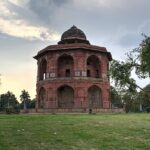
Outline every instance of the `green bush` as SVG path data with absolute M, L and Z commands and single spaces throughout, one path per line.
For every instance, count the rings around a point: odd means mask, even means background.
M 11 113 L 15 114 L 19 114 L 20 112 L 20 108 L 17 106 L 14 107 L 10 106 L 8 107 L 6 107 L 5 110 L 6 114 L 13 114 Z
M 146 107 L 146 112 L 149 113 L 150 113 L 150 107 Z
M 15 114 L 19 114 L 20 112 L 20 108 L 18 107 L 14 107 L 14 112 Z
M 5 108 L 6 114 L 10 114 L 13 113 L 13 108 L 14 107 L 10 106 Z

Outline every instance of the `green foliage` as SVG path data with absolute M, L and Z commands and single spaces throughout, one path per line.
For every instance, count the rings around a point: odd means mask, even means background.
M 20 108 L 16 106 L 16 107 L 9 106 L 11 107 L 7 107 L 5 108 L 6 114 L 10 114 L 14 113 L 15 114 L 19 114 L 20 112 Z
M 116 87 L 111 86 L 111 99 L 112 107 L 116 108 L 114 107 L 121 108 L 123 107 L 123 104 L 121 100 L 121 97 L 118 92 L 115 88 Z
M 27 109 L 30 109 L 35 108 L 35 101 L 36 103 L 35 99 L 31 100 L 26 101 L 26 105 Z M 24 107 L 24 102 L 21 102 L 20 104 L 20 108 L 23 109 Z
M 115 84 L 115 86 L 123 90 L 124 90 L 123 99 L 124 99 L 125 107 L 126 112 L 133 111 L 139 111 L 140 105 L 142 105 L 143 109 L 149 111 L 150 103 L 150 85 L 149 85 L 144 88 L 142 88 L 136 84 L 136 81 L 131 77 L 131 73 L 134 69 L 136 74 L 139 78 L 145 78 L 150 76 L 150 37 L 144 36 L 144 39 L 139 46 L 139 47 L 134 49 L 126 54 L 127 58 L 123 61 L 121 61 L 113 60 L 110 65 L 110 76 L 113 80 Z M 142 92 L 138 93 L 136 91 L 138 87 L 141 91 Z
M 11 107 L 6 107 L 5 110 L 7 114 L 9 114 L 13 113 L 13 107 L 9 106 Z
M 122 97 L 122 99 L 124 103 L 125 108 L 125 112 L 127 113 L 131 111 L 137 111 L 136 108 L 136 102 L 137 98 L 136 100 L 136 94 L 131 93 L 131 92 L 128 91 L 125 93 L 124 94 Z
M 139 47 L 132 50 L 126 54 L 127 56 L 126 62 L 130 64 L 133 69 L 134 67 L 136 74 L 137 74 L 139 78 L 143 78 L 150 77 L 150 58 L 149 60 L 150 56 L 150 37 L 149 37 L 145 35 L 144 34 L 144 38 L 143 40 L 139 46 Z
M 149 76 L 150 78 L 150 37 L 148 37 L 144 35 L 145 38 L 144 39 L 140 45 L 140 49 L 139 47 L 140 51 L 140 56 L 141 70 L 142 73 Z
M 23 108 L 26 110 L 28 106 L 28 103 L 31 101 L 30 96 L 28 92 L 28 91 L 23 90 L 21 93 L 20 98 L 21 101 L 23 105 Z
M 35 105 L 36 99 L 34 99 L 30 101 L 29 108 L 35 108 Z
M 20 112 L 20 108 L 18 107 L 13 107 L 15 108 L 11 107 L 7 107 L 5 110 L 6 114 L 19 114 Z
M 139 47 L 134 49 L 126 54 L 127 58 L 123 61 L 121 61 L 113 60 L 110 65 L 110 76 L 114 81 L 116 86 L 119 86 L 120 88 L 124 88 L 129 90 L 131 92 L 136 92 L 136 88 L 138 88 L 143 89 L 137 85 L 135 80 L 131 77 L 131 71 L 135 70 L 136 75 L 141 78 L 145 78 L 150 76 L 150 37 L 144 36 L 144 40 L 141 43 Z
M 132 77 L 131 79 L 131 74 L 132 68 L 130 64 L 128 63 L 122 62 L 124 61 L 120 62 L 116 60 L 113 60 L 110 64 L 110 76 L 115 82 L 115 86 L 122 88 L 128 88 L 131 92 L 135 92 L 136 90 L 136 84 L 134 79 Z
M 150 107 L 146 107 L 146 112 L 149 113 L 150 113 Z
M 1 111 L 5 111 L 7 109 L 5 108 L 10 108 L 11 109 L 12 108 L 13 109 L 17 107 L 19 103 L 17 100 L 17 99 L 13 93 L 9 91 L 6 93 L 1 95 L 0 101 L 0 105 Z
M 150 105 L 150 84 L 149 84 L 143 88 L 143 91 L 140 91 L 138 96 L 138 100 L 139 99 L 141 104 L 142 104 L 143 109 L 147 111 L 148 109 L 149 111 Z

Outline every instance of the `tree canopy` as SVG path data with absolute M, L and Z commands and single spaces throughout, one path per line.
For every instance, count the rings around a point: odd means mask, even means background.
M 144 91 L 140 91 L 138 95 L 138 97 L 143 109 L 146 110 L 149 108 L 150 108 L 150 92 L 144 92 L 146 91 L 150 91 L 150 84 L 146 85 L 143 89 L 144 89 Z
M 5 108 L 14 107 L 12 108 L 17 107 L 15 106 L 19 104 L 19 102 L 17 100 L 17 99 L 13 93 L 9 91 L 6 93 L 1 95 L 0 104 L 1 110 L 5 110 Z
M 111 99 L 112 107 L 115 108 L 115 107 L 122 108 L 123 106 L 123 102 L 122 104 L 120 93 L 119 92 L 115 87 L 111 86 Z
M 118 87 L 129 89 L 130 92 L 135 92 L 137 88 L 140 88 L 141 90 L 145 90 L 138 85 L 137 85 L 135 80 L 136 79 L 132 78 L 131 73 L 134 69 L 135 70 L 135 74 L 140 78 L 143 78 L 150 77 L 150 37 L 144 35 L 144 38 L 139 47 L 132 50 L 127 53 L 126 54 L 126 59 L 123 61 L 121 61 L 113 60 L 110 65 L 110 76 L 114 81 L 116 86 L 120 86 Z
M 132 76 L 132 72 L 135 71 L 135 76 L 136 74 L 138 78 L 142 79 L 149 78 L 150 76 L 150 37 L 144 35 L 143 34 L 144 38 L 140 44 L 139 43 L 139 47 L 132 50 L 125 54 L 126 56 L 125 60 L 120 61 L 116 60 L 112 60 L 111 64 L 110 65 L 110 76 L 113 81 L 115 85 L 115 87 L 121 91 L 120 94 L 126 112 L 133 111 L 140 111 L 144 110 L 148 111 L 150 108 L 150 85 L 147 85 L 147 86 L 143 88 L 138 85 L 137 85 L 136 81 Z M 140 89 L 140 92 L 137 91 L 137 89 Z M 112 104 L 114 103 L 112 98 Z
M 27 109 L 27 106 L 30 101 L 31 101 L 30 96 L 28 92 L 29 91 L 22 90 L 20 97 L 20 99 L 24 106 L 24 109 Z

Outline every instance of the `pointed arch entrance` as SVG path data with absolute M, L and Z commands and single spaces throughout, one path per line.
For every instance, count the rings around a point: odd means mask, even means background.
M 47 65 L 47 61 L 44 59 L 43 59 L 40 64 L 39 76 L 39 80 L 43 80 L 46 79 Z
M 58 107 L 61 108 L 73 108 L 74 104 L 74 91 L 72 87 L 65 85 L 63 87 L 62 85 L 59 89 L 58 87 L 57 93 L 58 99 Z
M 88 96 L 89 108 L 101 108 L 102 106 L 101 93 L 101 89 L 98 87 L 94 85 L 92 86 L 88 89 Z
M 58 65 L 57 67 L 58 69 L 58 77 L 72 77 L 74 72 L 74 61 L 72 56 L 65 54 L 61 55 L 58 59 L 58 63 L 57 61 Z
M 92 55 L 88 57 L 87 62 L 87 77 L 89 77 L 100 78 L 101 76 L 100 72 L 101 74 L 100 69 L 100 62 L 98 57 L 94 55 Z
M 46 99 L 46 91 L 44 87 L 42 87 L 39 92 L 39 99 L 38 104 L 38 108 L 44 108 L 45 103 Z

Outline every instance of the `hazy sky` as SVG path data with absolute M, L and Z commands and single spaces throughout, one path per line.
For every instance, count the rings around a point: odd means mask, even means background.
M 28 90 L 33 99 L 35 95 L 36 83 L 36 61 L 33 57 L 39 50 L 49 45 L 57 43 L 60 39 L 62 33 L 74 25 L 83 30 L 86 35 L 88 40 L 93 44 L 106 47 L 112 54 L 113 58 L 118 59 L 124 59 L 124 53 L 138 46 L 138 45 L 142 39 L 141 33 L 144 33 L 150 37 L 150 0 L 0 0 L 0 69 L 2 84 L 0 87 L 0 93 L 8 92 L 6 91 L 10 90 L 18 97 L 23 89 Z M 149 80 L 141 81 L 138 80 L 138 83 L 143 86 L 149 82 Z

